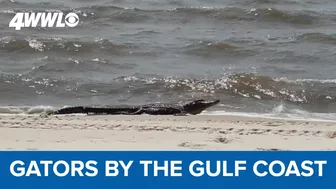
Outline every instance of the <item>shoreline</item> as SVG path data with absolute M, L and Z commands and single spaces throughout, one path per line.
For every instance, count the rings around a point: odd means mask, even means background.
M 269 119 L 273 120 L 292 121 L 307 121 L 316 122 L 331 123 L 336 124 L 336 117 L 333 119 L 314 118 L 310 117 L 280 117 L 280 115 L 272 114 L 266 114 L 264 113 L 256 114 L 245 112 L 231 112 L 219 113 L 215 111 L 216 112 L 209 112 L 198 114 L 197 116 L 206 116 L 217 117 L 219 116 L 231 118 L 237 118 L 258 119 Z M 0 113 L 0 117 L 11 116 L 29 116 L 38 117 L 42 115 L 47 112 L 43 112 L 37 111 L 38 112 L 33 111 L 33 113 L 24 112 L 20 113 Z M 67 114 L 68 117 L 69 116 L 88 116 L 85 114 Z M 65 114 L 60 114 L 56 116 L 62 116 L 67 115 Z M 115 116 L 113 117 L 120 116 L 118 115 L 107 115 L 110 116 Z M 283 114 L 286 115 L 292 115 L 290 114 Z M 194 116 L 196 115 L 187 115 L 190 116 Z M 146 115 L 140 115 L 142 116 L 148 116 Z M 121 116 L 125 116 L 126 115 L 119 115 Z M 291 114 L 294 115 L 296 114 Z
M 323 121 L 286 120 L 281 119 L 217 115 L 177 116 L 152 116 L 148 115 L 134 116 L 104 115 L 93 116 L 79 115 L 71 115 L 51 116 L 44 118 L 33 115 L 0 115 L 0 149 L 5 150 L 270 150 L 274 151 L 279 150 L 336 150 L 336 123 Z

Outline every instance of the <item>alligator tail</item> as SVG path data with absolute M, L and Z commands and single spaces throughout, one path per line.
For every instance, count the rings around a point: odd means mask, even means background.
M 130 115 L 139 110 L 135 107 L 131 108 L 107 108 L 93 107 L 89 107 L 77 106 L 75 107 L 69 107 L 60 109 L 48 115 L 55 114 L 74 114 L 78 113 L 83 114 L 109 114 L 113 115 L 130 114 Z

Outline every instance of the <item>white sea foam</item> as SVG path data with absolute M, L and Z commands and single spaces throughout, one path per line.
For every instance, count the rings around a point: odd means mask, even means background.
M 276 78 L 273 80 L 278 81 L 284 81 L 288 83 L 298 83 L 309 82 L 320 83 L 324 84 L 329 83 L 336 83 L 336 79 L 312 79 L 308 78 L 302 79 L 298 79 L 292 80 L 285 77 L 280 77 L 282 78 Z
M 49 106 L 44 106 L 40 105 L 42 106 L 0 106 L 0 114 L 28 114 L 26 115 L 35 114 L 39 114 L 45 112 L 51 111 L 56 109 L 55 107 Z
M 219 111 L 205 112 L 201 114 L 204 115 L 214 115 L 221 116 L 219 115 L 236 116 L 246 117 L 263 118 L 281 119 L 288 120 L 296 120 L 317 121 L 321 121 L 336 122 L 336 113 L 311 113 L 300 110 L 292 110 L 292 113 L 278 113 L 274 112 L 270 113 L 261 113 L 241 112 L 233 112 Z
M 29 42 L 29 46 L 37 51 L 41 51 L 40 52 L 44 51 L 44 49 L 45 45 L 41 42 L 36 40 L 37 39 L 25 39 Z

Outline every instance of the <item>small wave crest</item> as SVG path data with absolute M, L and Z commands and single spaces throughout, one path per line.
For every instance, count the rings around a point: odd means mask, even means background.
M 263 4 L 272 5 L 282 4 L 287 5 L 295 5 L 300 4 L 300 2 L 295 0 L 243 0 L 236 3 L 239 3 L 237 4 L 248 5 L 265 5 Z
M 38 38 L 32 37 L 17 37 L 7 36 L 0 39 L 0 50 L 6 52 L 19 52 L 23 53 L 23 52 L 27 53 L 38 52 L 47 52 L 52 51 L 50 52 L 71 53 L 83 53 L 96 52 L 98 51 L 111 53 L 116 54 L 120 54 L 124 53 L 128 54 L 133 49 L 138 48 L 133 44 L 115 44 L 110 41 L 106 39 L 98 38 L 100 39 L 95 39 L 91 41 L 85 41 L 77 39 L 68 39 L 56 37 L 42 37 Z
M 180 49 L 180 52 L 183 52 L 187 54 L 191 54 L 199 56 L 241 56 L 248 56 L 252 55 L 256 53 L 251 50 L 241 47 L 235 45 L 228 42 L 220 42 L 204 41 L 200 41 L 197 43 L 189 44 L 184 47 Z
M 336 35 L 331 34 L 315 33 L 305 33 L 300 35 L 299 35 L 296 37 L 297 41 L 302 42 L 312 42 L 319 43 L 332 44 L 332 45 L 336 44 Z
M 304 24 L 308 25 L 312 24 L 316 21 L 326 16 L 320 13 L 309 11 L 294 11 L 280 10 L 273 8 L 257 8 L 247 9 L 236 7 L 181 7 L 170 9 L 153 9 L 149 10 L 143 9 L 125 7 L 109 6 L 91 6 L 79 8 L 77 10 L 85 20 L 91 20 L 105 19 L 110 21 L 129 22 L 145 22 L 151 20 L 160 20 L 160 22 L 168 21 L 174 21 L 179 20 L 183 22 L 200 19 L 209 19 L 222 21 L 223 20 L 249 21 L 272 22 L 295 24 Z

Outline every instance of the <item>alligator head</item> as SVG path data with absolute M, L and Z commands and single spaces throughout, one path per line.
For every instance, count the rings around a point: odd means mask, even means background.
M 184 110 L 188 113 L 194 115 L 199 114 L 204 110 L 219 103 L 221 101 L 219 100 L 210 101 L 206 101 L 202 99 L 200 100 L 193 101 L 189 103 L 184 105 Z

